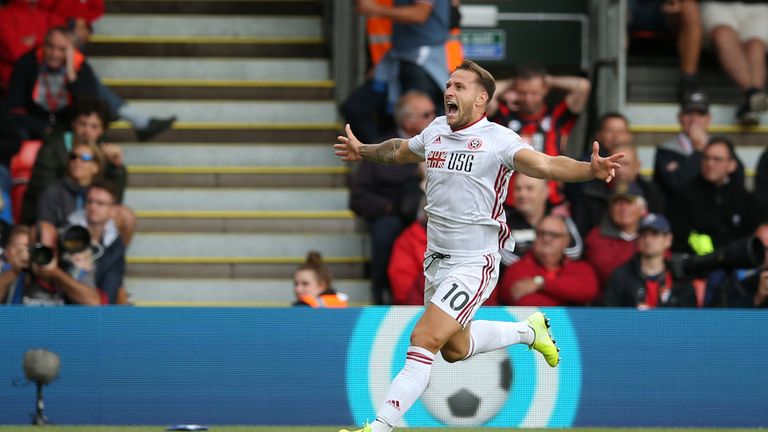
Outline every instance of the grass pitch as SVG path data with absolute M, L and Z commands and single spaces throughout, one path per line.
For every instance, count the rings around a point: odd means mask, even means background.
M 485 428 L 449 428 L 453 430 L 464 432 L 486 432 L 490 431 L 497 432 L 507 431 L 524 432 L 566 432 L 570 431 L 577 432 L 765 432 L 765 429 L 735 429 L 713 428 L 709 429 L 693 428 L 593 428 L 559 429 L 529 429 Z M 42 428 L 33 426 L 0 426 L 0 432 L 158 432 L 163 431 L 169 426 L 47 426 Z M 308 426 L 304 427 L 272 426 L 207 426 L 209 431 L 214 432 L 337 432 L 343 427 L 325 426 Z M 396 428 L 395 432 L 444 432 L 447 428 Z

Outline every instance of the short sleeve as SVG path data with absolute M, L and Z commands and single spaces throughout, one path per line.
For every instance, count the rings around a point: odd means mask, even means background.
M 497 139 L 496 151 L 498 159 L 508 168 L 514 170 L 514 157 L 517 152 L 522 149 L 528 149 L 535 151 L 532 146 L 523 141 L 519 135 L 510 129 L 505 128 L 498 134 Z

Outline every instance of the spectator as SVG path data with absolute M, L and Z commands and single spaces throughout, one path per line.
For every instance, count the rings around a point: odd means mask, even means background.
M 766 255 L 764 264 L 760 267 L 750 271 L 739 281 L 734 286 L 735 292 L 729 293 L 730 301 L 728 306 L 739 307 L 745 307 L 764 308 L 768 307 L 768 255 Z M 768 223 L 764 223 L 755 230 L 755 236 L 760 239 L 765 248 L 768 248 Z
M 736 172 L 737 166 L 733 143 L 723 137 L 716 137 L 711 139 L 702 156 L 700 174 L 683 188 L 676 199 L 670 213 L 674 236 L 673 250 L 681 252 L 692 252 L 700 255 L 707 254 L 737 239 L 748 236 L 754 231 L 757 225 L 757 214 L 752 195 L 746 191 L 743 185 L 731 180 L 731 176 Z
M 574 125 L 577 117 L 586 107 L 591 86 L 587 79 L 573 76 L 554 77 L 549 75 L 544 68 L 537 64 L 529 63 L 520 67 L 507 89 L 499 88 L 498 93 L 503 95 L 510 91 L 514 92 L 514 97 L 503 96 L 508 102 L 499 105 L 497 112 L 492 116 L 491 120 L 508 127 L 520 135 L 523 140 L 530 144 L 537 150 L 553 156 L 564 154 L 567 141 L 567 137 Z M 549 185 L 550 189 L 550 202 L 554 205 L 562 204 L 564 200 L 557 182 L 551 181 Z M 545 100 L 551 89 L 565 91 L 565 99 L 552 106 L 548 105 Z M 507 203 L 512 203 L 512 197 L 508 195 Z
M 0 213 L 0 220 L 10 223 L 13 223 L 11 204 L 11 191 L 13 182 L 10 170 L 10 164 L 11 158 L 20 150 L 20 141 L 14 124 L 7 106 L 4 101 L 0 100 L 0 185 L 2 201 L 2 210 Z
M 106 304 L 107 299 L 103 292 L 91 285 L 79 281 L 71 276 L 66 268 L 67 264 L 60 256 L 57 245 L 57 235 L 56 228 L 47 223 L 41 223 L 36 226 L 35 232 L 31 232 L 23 226 L 15 228 L 12 237 L 13 243 L 18 249 L 11 253 L 13 263 L 0 277 L 0 292 L 6 292 L 13 291 L 12 298 L 6 302 L 38 306 L 46 306 L 70 304 L 96 305 Z M 52 250 L 51 260 L 45 264 L 36 262 L 21 249 L 31 244 L 46 246 Z M 29 269 L 25 271 L 27 264 Z
M 17 60 L 25 54 L 43 44 L 44 37 L 51 28 L 63 25 L 64 21 L 58 16 L 51 14 L 39 7 L 37 0 L 11 0 L 8 4 L 0 8 L 0 27 L 2 35 L 0 39 L 0 89 L 7 90 L 13 67 Z
M 414 305 L 423 306 L 425 285 L 424 270 L 424 258 L 427 246 L 426 227 L 426 218 L 424 212 L 420 212 L 420 217 L 403 231 L 396 239 L 393 247 L 388 266 L 388 274 L 392 296 L 392 305 Z
M 625 156 L 621 160 L 622 168 L 617 171 L 617 182 L 607 183 L 600 181 L 592 181 L 585 183 L 581 199 L 573 205 L 574 219 L 581 233 L 586 234 L 595 226 L 599 224 L 608 208 L 608 198 L 612 193 L 615 185 L 623 182 L 636 185 L 645 201 L 650 212 L 661 213 L 665 212 L 665 197 L 655 184 L 646 180 L 640 175 L 641 167 L 636 147 L 630 145 L 613 148 L 616 153 L 624 152 Z
M 557 216 L 545 216 L 536 228 L 536 237 L 531 251 L 524 255 L 522 259 L 505 270 L 499 289 L 499 304 L 522 306 L 566 306 L 585 305 L 592 301 L 598 293 L 598 284 L 595 272 L 587 262 L 571 260 L 564 254 L 570 240 L 565 220 Z
M 67 118 L 73 98 L 96 95 L 96 78 L 89 64 L 85 61 L 85 57 L 74 49 L 71 32 L 64 27 L 55 27 L 47 33 L 43 47 L 29 52 L 20 58 L 14 67 L 8 94 L 8 101 L 23 139 L 42 139 L 57 128 L 61 128 Z
M 47 187 L 65 177 L 68 170 L 69 156 L 73 147 L 81 144 L 98 145 L 106 157 L 106 163 L 103 177 L 116 187 L 118 203 L 122 201 L 122 196 L 127 183 L 127 172 L 122 159 L 122 151 L 120 147 L 114 144 L 97 144 L 101 139 L 108 125 L 108 114 L 106 106 L 101 100 L 90 98 L 81 98 L 75 103 L 71 125 L 71 131 L 54 133 L 45 142 L 38 153 L 27 190 L 24 196 L 22 219 L 26 224 L 33 224 L 36 220 L 38 204 L 38 198 Z
M 696 92 L 685 95 L 680 107 L 678 118 L 682 131 L 673 139 L 659 145 L 656 152 L 654 166 L 654 181 L 661 189 L 665 196 L 667 202 L 671 202 L 679 189 L 698 176 L 700 170 L 702 153 L 709 140 L 708 130 L 711 123 L 711 116 L 709 112 L 709 104 L 707 96 L 701 92 Z M 744 183 L 743 167 L 740 161 L 738 171 L 733 181 L 742 184 Z
M 82 97 L 104 97 L 110 107 L 112 118 L 125 118 L 135 127 L 137 138 L 141 141 L 146 141 L 171 127 L 177 118 L 152 118 L 143 114 L 124 101 L 103 85 L 93 71 L 83 54 L 75 49 L 72 33 L 65 27 L 53 27 L 46 36 L 44 46 L 21 57 L 14 67 L 8 94 L 8 101 L 22 135 L 22 139 L 44 139 L 52 132 L 63 127 L 68 116 L 73 100 Z
M 370 273 L 371 277 L 373 303 L 384 304 L 389 302 L 390 288 L 387 273 L 387 268 L 391 251 L 395 240 L 402 230 L 414 220 L 423 194 L 419 184 L 421 180 L 419 165 L 415 164 L 388 166 L 362 161 L 351 182 L 350 209 L 367 221 L 370 235 L 371 249 Z M 434 106 L 430 98 L 423 93 L 409 92 L 400 99 L 395 111 L 396 122 L 398 126 L 397 137 L 408 138 L 415 136 L 433 120 L 435 115 Z
M 768 42 L 768 4 L 765 0 L 736 2 L 732 1 L 701 0 L 701 15 L 705 33 L 712 41 L 722 68 L 742 91 L 744 99 L 735 114 L 738 124 L 752 126 L 759 124 L 759 112 L 768 110 L 768 95 L 765 90 L 766 82 L 766 46 Z
M 702 41 L 702 25 L 697 0 L 629 0 L 629 31 L 641 31 L 645 30 L 660 31 L 671 29 L 675 30 L 681 77 L 678 86 L 678 99 L 682 98 L 686 93 L 697 91 L 700 85 L 698 77 L 698 72 Z
M 104 165 L 104 157 L 99 148 L 94 145 L 81 143 L 74 147 L 70 156 L 68 168 L 68 175 L 60 181 L 49 186 L 41 195 L 38 205 L 38 220 L 50 223 L 57 227 L 66 226 L 69 215 L 78 210 L 84 209 L 87 189 L 98 176 Z M 111 217 L 115 222 L 124 245 L 129 245 L 135 230 L 135 215 L 127 206 L 115 205 L 111 209 Z
M 342 104 L 341 112 L 356 132 L 359 138 L 367 142 L 373 142 L 380 138 L 380 128 L 371 120 L 392 112 L 401 95 L 413 90 L 428 94 L 440 116 L 444 112 L 443 95 L 443 88 L 449 77 L 447 65 L 445 44 L 449 36 L 450 0 L 399 0 L 393 5 L 385 5 L 373 0 L 357 0 L 358 13 L 367 16 L 378 16 L 393 20 L 391 47 L 379 61 L 374 70 L 373 79 L 354 91 L 352 95 Z
M 347 307 L 347 301 L 348 297 L 344 294 L 336 292 L 332 287 L 331 277 L 330 273 L 323 263 L 320 253 L 315 251 L 310 251 L 307 256 L 306 262 L 297 269 L 294 275 L 294 289 L 296 300 L 292 306 L 307 306 L 315 308 L 321 307 L 330 308 L 343 308 Z
M 68 218 L 69 226 L 76 225 L 88 228 L 93 246 L 82 253 L 73 256 L 71 273 L 80 281 L 89 280 L 105 294 L 110 304 L 128 304 L 128 299 L 123 283 L 126 261 L 125 257 L 126 249 L 115 223 L 111 218 L 113 208 L 117 202 L 115 188 L 108 183 L 96 181 L 89 186 L 86 195 L 85 207 L 71 214 Z
M 640 189 L 636 184 L 618 183 L 612 194 L 608 197 L 608 211 L 601 222 L 590 231 L 585 240 L 585 258 L 596 270 L 601 286 L 604 286 L 612 272 L 618 267 L 630 259 L 636 253 L 636 241 L 639 224 L 641 219 L 646 213 L 647 208 Z
M 768 148 L 765 149 L 760 157 L 756 168 L 755 183 L 755 193 L 756 199 L 760 208 L 760 221 L 764 223 L 768 221 Z
M 650 213 L 641 220 L 637 242 L 637 253 L 627 262 L 616 269 L 610 276 L 605 289 L 605 305 L 611 307 L 635 307 L 639 309 L 648 309 L 658 307 L 697 307 L 697 301 L 695 289 L 689 281 L 674 278 L 666 261 L 666 257 L 672 245 L 672 236 L 669 221 L 661 214 Z
M 511 251 L 504 249 L 500 251 L 503 265 L 508 265 L 520 259 L 531 248 L 536 238 L 536 228 L 545 217 L 551 214 L 551 207 L 548 202 L 547 180 L 527 176 L 517 172 L 514 176 L 514 206 L 506 208 L 506 218 L 514 243 L 510 242 L 515 250 Z M 583 246 L 581 237 L 575 223 L 569 218 L 564 218 L 569 235 L 569 243 L 563 253 L 570 259 L 578 259 L 581 255 Z
M 29 268 L 29 228 L 22 225 L 12 227 L 7 238 L 3 238 L 4 245 L 3 250 L 3 264 L 0 270 L 0 303 L 11 304 L 20 304 L 23 294 L 25 278 L 24 272 Z

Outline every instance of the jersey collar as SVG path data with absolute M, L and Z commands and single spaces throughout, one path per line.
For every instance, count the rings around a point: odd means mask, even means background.
M 468 129 L 469 128 L 486 119 L 486 114 L 484 113 L 478 120 L 462 127 L 455 129 L 451 128 L 452 132 L 456 132 Z

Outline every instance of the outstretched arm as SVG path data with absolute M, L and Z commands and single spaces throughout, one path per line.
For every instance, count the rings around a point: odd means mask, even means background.
M 521 149 L 515 154 L 514 161 L 515 169 L 529 176 L 567 182 L 578 182 L 590 180 L 595 178 L 609 182 L 615 177 L 615 170 L 622 166 L 616 161 L 623 157 L 625 153 L 619 153 L 604 159 L 598 155 L 599 145 L 596 140 L 593 144 L 592 158 L 590 162 L 582 162 L 563 156 L 554 157 L 529 149 Z
M 422 158 L 411 151 L 408 145 L 408 140 L 395 138 L 383 142 L 378 144 L 363 144 L 354 136 L 348 123 L 345 127 L 346 136 L 337 136 L 339 143 L 334 145 L 335 155 L 340 156 L 343 161 L 354 161 L 365 160 L 382 164 L 398 164 L 415 163 L 423 161 Z

